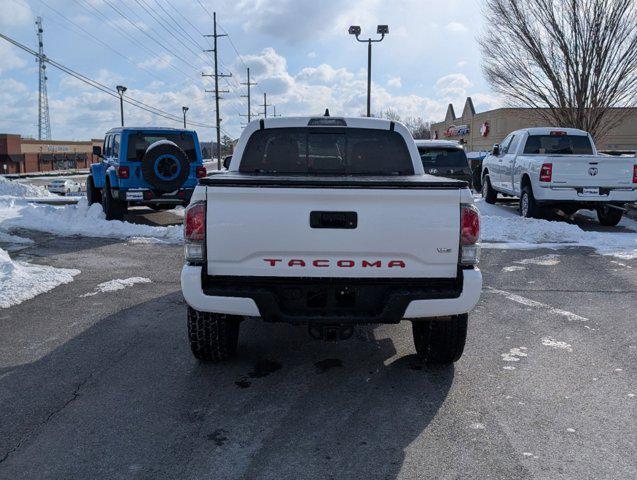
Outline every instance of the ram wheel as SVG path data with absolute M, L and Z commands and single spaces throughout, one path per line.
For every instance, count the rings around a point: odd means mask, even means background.
M 418 357 L 426 363 L 435 364 L 446 364 L 454 362 L 460 359 L 464 349 L 466 339 L 468 323 L 468 313 L 451 317 L 447 319 L 433 320 L 420 320 L 412 322 L 413 339 Z
M 530 185 L 525 185 L 522 190 L 522 193 L 520 197 L 519 208 L 519 212 L 522 217 L 529 218 L 541 218 L 543 214 L 543 209 L 538 204 L 534 197 L 532 189 Z
M 485 175 L 482 180 L 482 196 L 487 204 L 495 204 L 497 200 L 497 192 L 493 188 L 491 184 L 489 176 Z
M 197 359 L 203 361 L 218 362 L 226 360 L 235 355 L 237 349 L 240 323 L 240 318 L 235 316 L 198 311 L 188 306 L 188 335 L 192 352 Z
M 623 215 L 623 211 L 617 208 L 606 206 L 602 206 L 597 208 L 597 215 L 599 223 L 604 226 L 616 226 L 620 221 Z
M 122 220 L 126 209 L 124 204 L 120 201 L 114 198 L 113 198 L 109 183 L 108 182 L 105 186 L 103 193 L 103 210 L 105 214 L 107 220 Z

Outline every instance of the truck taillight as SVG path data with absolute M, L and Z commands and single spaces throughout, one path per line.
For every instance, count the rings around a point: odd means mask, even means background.
M 541 167 L 539 180 L 542 182 L 551 182 L 552 178 L 552 163 L 544 163 Z
M 191 205 L 186 209 L 184 223 L 185 256 L 187 262 L 194 263 L 200 263 L 204 261 L 205 253 L 206 206 L 205 202 L 199 202 Z
M 130 172 L 129 167 L 125 166 L 119 166 L 117 170 L 117 174 L 118 178 L 124 179 L 128 179 L 130 175 Z
M 196 168 L 196 177 L 199 178 L 203 178 L 207 176 L 207 171 L 205 167 L 203 166 L 199 166 L 197 167 Z
M 460 263 L 463 265 L 476 265 L 479 261 L 480 247 L 479 243 L 480 231 L 480 221 L 478 209 L 473 204 L 461 204 L 461 218 L 460 241 Z
M 637 183 L 637 163 L 633 168 L 633 183 Z

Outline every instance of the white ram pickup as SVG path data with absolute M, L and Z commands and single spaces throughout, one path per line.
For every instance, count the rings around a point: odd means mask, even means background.
M 498 145 L 494 145 L 493 152 L 484 159 L 482 170 L 482 193 L 487 203 L 496 203 L 498 193 L 520 197 L 520 214 L 525 217 L 541 218 L 546 208 L 558 208 L 570 215 L 581 209 L 596 210 L 599 221 L 602 225 L 613 226 L 620 222 L 624 211 L 623 204 L 637 201 L 637 158 L 599 155 L 591 136 L 585 131 L 568 128 L 529 128 L 512 132 Z
M 240 321 L 245 317 L 260 317 L 265 321 L 307 325 L 313 337 L 328 340 L 347 339 L 357 324 L 395 324 L 404 319 L 412 321 L 416 352 L 425 362 L 446 363 L 456 361 L 462 354 L 466 337 L 468 313 L 477 304 L 482 288 L 482 275 L 477 267 L 479 251 L 479 215 L 466 182 L 425 175 L 418 150 L 409 132 L 402 124 L 380 119 L 325 117 L 262 119 L 249 124 L 241 135 L 227 170 L 201 180 L 186 211 L 184 227 L 186 263 L 182 270 L 181 285 L 188 308 L 188 332 L 193 355 L 200 360 L 217 361 L 231 357 L 236 351 Z

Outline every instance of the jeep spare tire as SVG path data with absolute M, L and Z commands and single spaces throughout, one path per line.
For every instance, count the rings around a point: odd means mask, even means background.
M 141 169 L 144 180 L 154 189 L 163 192 L 172 192 L 180 188 L 185 182 L 189 176 L 190 170 L 190 162 L 185 152 L 177 145 L 173 142 L 166 140 L 160 140 L 150 145 L 145 152 L 142 161 Z

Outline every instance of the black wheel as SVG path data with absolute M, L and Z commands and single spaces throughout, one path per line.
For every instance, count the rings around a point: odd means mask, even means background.
M 105 186 L 103 193 L 103 210 L 106 216 L 106 220 L 123 220 L 125 210 L 124 206 L 122 202 L 113 198 L 109 184 L 107 183 Z
M 188 333 L 191 349 L 194 356 L 199 360 L 204 361 L 217 362 L 226 360 L 235 355 L 237 349 L 240 323 L 240 318 L 235 316 L 198 311 L 188 306 Z
M 489 176 L 485 175 L 482 181 L 482 196 L 487 204 L 495 204 L 497 200 L 497 193 L 492 187 Z
M 172 142 L 168 141 L 159 141 L 152 144 L 146 149 L 141 164 L 142 177 L 156 190 L 163 192 L 172 192 L 180 188 L 188 178 L 190 174 L 190 161 L 187 155 L 179 146 Z
M 522 217 L 529 218 L 541 218 L 543 211 L 541 207 L 537 203 L 535 199 L 530 185 L 527 185 L 522 188 L 522 194 L 520 198 L 519 207 L 519 212 Z
M 102 195 L 101 190 L 95 187 L 92 175 L 87 176 L 86 184 L 87 200 L 89 205 L 96 203 L 102 203 Z
M 476 168 L 472 170 L 472 179 L 471 181 L 473 189 L 477 192 L 481 191 L 482 188 L 481 177 L 480 175 L 481 173 L 479 168 Z
M 597 215 L 599 223 L 604 226 L 616 226 L 620 221 L 623 215 L 623 211 L 619 209 L 607 206 L 597 207 Z
M 468 314 L 453 316 L 448 319 L 412 321 L 412 328 L 415 347 L 418 357 L 426 363 L 437 364 L 445 364 L 455 362 L 460 359 L 464 349 L 466 339 L 468 323 Z

